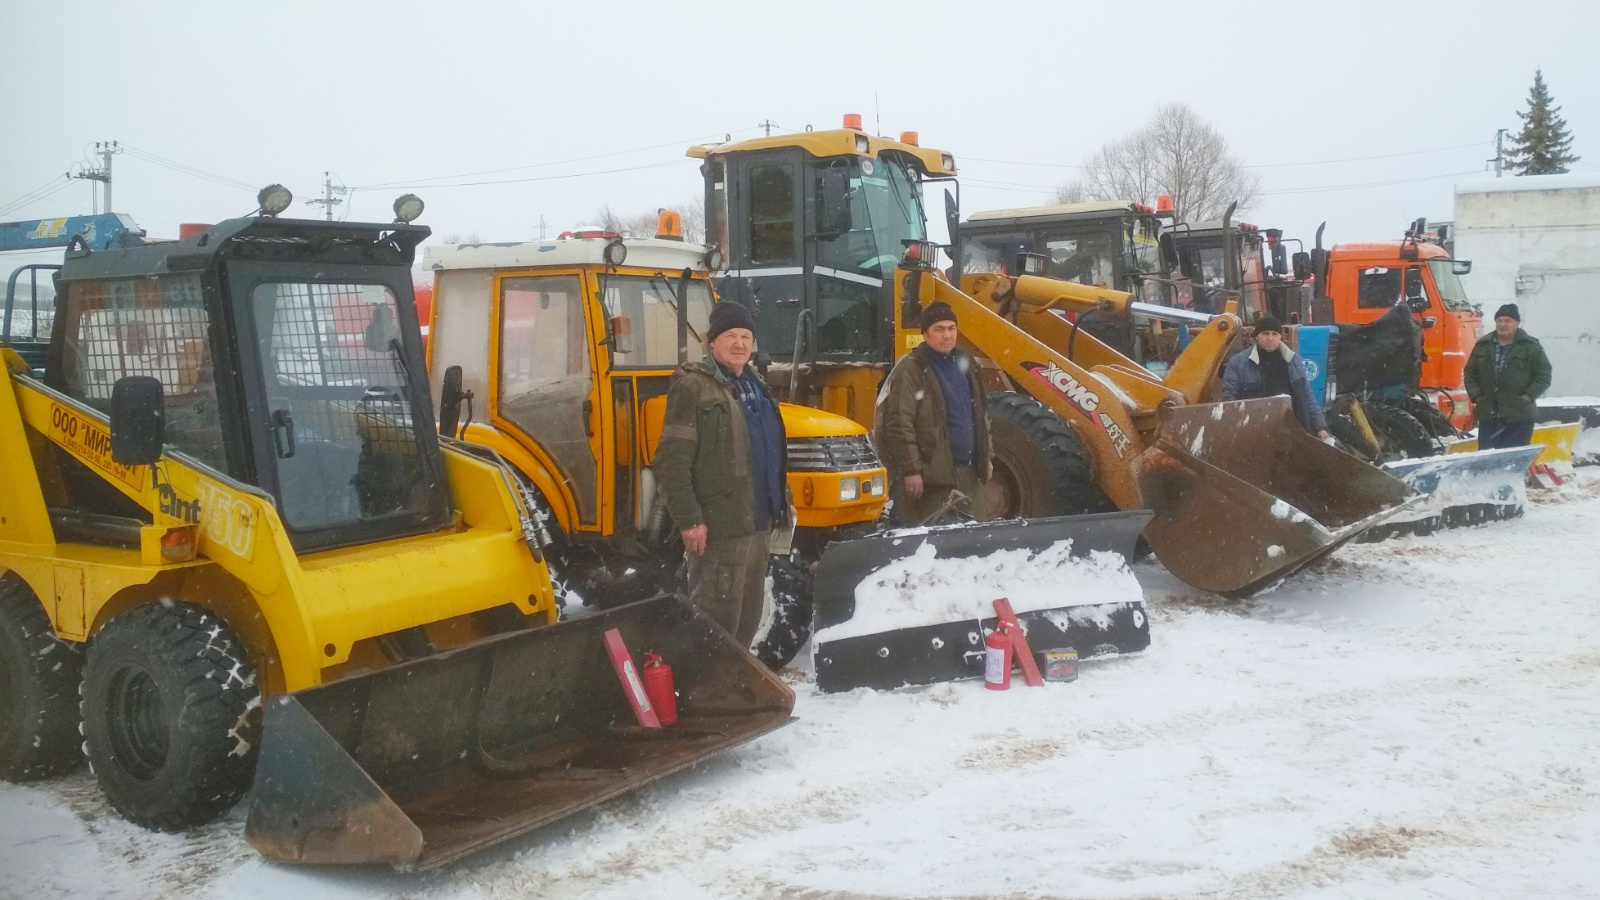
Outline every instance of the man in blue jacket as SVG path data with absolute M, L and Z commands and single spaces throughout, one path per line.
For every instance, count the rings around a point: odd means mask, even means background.
M 1223 399 L 1228 401 L 1286 395 L 1291 398 L 1296 416 L 1305 429 L 1326 442 L 1330 437 L 1324 415 L 1312 392 L 1304 366 L 1297 354 L 1282 343 L 1282 325 L 1275 319 L 1267 315 L 1255 323 L 1254 347 L 1247 353 L 1238 353 L 1229 360 L 1224 370 Z

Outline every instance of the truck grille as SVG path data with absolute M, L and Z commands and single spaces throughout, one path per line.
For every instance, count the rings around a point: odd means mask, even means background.
M 790 439 L 787 443 L 788 467 L 791 472 L 848 472 L 877 468 L 880 464 L 866 435 L 842 437 L 802 438 Z

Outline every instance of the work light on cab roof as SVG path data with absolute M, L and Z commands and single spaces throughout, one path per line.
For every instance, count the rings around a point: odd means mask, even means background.
M 287 209 L 292 202 L 293 196 L 289 189 L 280 184 L 271 184 L 258 191 L 257 199 L 260 212 L 269 217 L 275 217 Z
M 410 223 L 421 215 L 425 207 L 424 202 L 416 195 L 407 193 L 396 199 L 392 207 L 395 214 L 395 221 L 401 223 Z

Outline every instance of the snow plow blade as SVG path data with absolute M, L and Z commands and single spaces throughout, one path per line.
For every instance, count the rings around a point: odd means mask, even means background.
M 264 735 L 245 833 L 256 851 L 273 861 L 318 864 L 388 864 L 400 870 L 432 869 L 663 777 L 789 723 L 795 695 L 713 621 L 679 598 L 664 595 L 573 621 L 496 637 L 393 667 L 267 700 Z M 676 725 L 662 729 L 640 729 L 604 647 L 603 633 L 617 627 L 638 664 L 646 649 L 661 654 L 674 669 L 680 717 Z
M 1415 489 L 1424 498 L 1421 502 L 1362 535 L 1361 542 L 1373 542 L 1404 534 L 1425 535 L 1442 528 L 1464 527 L 1522 516 L 1527 502 L 1526 483 L 1528 468 L 1544 448 L 1534 446 L 1449 454 L 1387 463 L 1383 468 Z
M 891 531 L 861 539 L 829 544 L 817 568 L 815 583 L 815 633 L 854 617 L 856 586 L 885 566 L 914 554 L 929 543 L 939 559 L 982 557 L 999 550 L 1043 551 L 1064 540 L 1071 540 L 1071 557 L 1087 556 L 1094 551 L 1110 551 L 1131 560 L 1139 533 L 1151 516 L 1148 510 Z M 816 642 L 813 655 L 818 689 L 827 693 L 861 688 L 886 689 L 982 677 L 984 638 L 997 624 L 994 616 L 914 626 Z M 1061 607 L 1019 612 L 1017 617 L 1034 650 L 1076 649 L 1081 658 L 1139 652 L 1150 646 L 1148 623 L 1142 601 L 1073 605 L 1070 587 L 1063 586 Z
M 1422 501 L 1420 495 L 1398 478 L 1318 440 L 1299 425 L 1288 397 L 1265 398 L 1164 409 L 1160 437 L 1138 460 L 1140 486 L 1145 501 L 1156 513 L 1143 535 L 1163 565 L 1185 583 L 1232 598 L 1249 596 Z
M 855 587 L 866 577 L 889 563 L 913 555 L 925 542 L 933 545 L 938 558 L 985 556 L 999 549 L 1043 550 L 1062 540 L 1072 540 L 1072 555 L 1086 555 L 1095 550 L 1116 552 L 1131 561 L 1140 532 L 1150 518 L 1148 511 L 1133 511 L 890 530 L 858 539 L 829 542 L 815 570 L 813 586 L 814 610 L 814 632 L 849 620 L 855 613 Z

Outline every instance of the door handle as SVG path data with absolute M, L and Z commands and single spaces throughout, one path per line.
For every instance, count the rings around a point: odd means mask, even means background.
M 582 413 L 586 437 L 592 438 L 594 435 L 592 424 L 593 401 L 585 399 L 582 404 Z
M 276 451 L 279 458 L 292 458 L 295 454 L 294 424 L 289 410 L 285 409 L 273 410 L 272 417 L 273 437 Z

